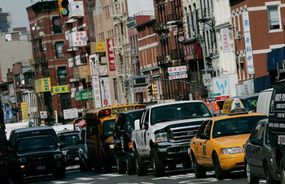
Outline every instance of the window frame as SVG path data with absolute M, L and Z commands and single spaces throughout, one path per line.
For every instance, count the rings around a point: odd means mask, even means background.
M 268 4 L 266 7 L 267 15 L 268 27 L 269 33 L 279 32 L 283 31 L 282 26 L 282 20 L 280 8 L 280 4 L 279 3 L 277 4 Z M 277 7 L 278 16 L 279 28 L 273 29 L 275 28 L 271 28 L 271 25 L 270 20 L 271 22 L 270 15 L 270 8 L 272 8 L 273 7 Z

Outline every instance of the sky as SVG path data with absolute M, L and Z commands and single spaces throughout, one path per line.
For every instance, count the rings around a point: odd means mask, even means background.
M 29 27 L 26 9 L 26 7 L 28 7 L 33 3 L 31 2 L 35 2 L 38 0 L 0 0 L 0 8 L 1 6 L 3 12 L 7 12 L 11 13 L 12 21 L 12 27 Z M 128 0 L 129 10 L 129 15 L 133 15 L 139 12 L 144 11 L 149 11 L 149 10 L 153 11 L 153 0 Z

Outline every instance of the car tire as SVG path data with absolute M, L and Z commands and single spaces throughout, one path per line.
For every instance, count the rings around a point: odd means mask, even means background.
M 165 165 L 161 160 L 158 155 L 156 151 L 152 150 L 151 154 L 152 164 L 154 175 L 155 177 L 159 177 L 164 175 L 165 173 Z
M 259 178 L 253 175 L 249 165 L 250 164 L 246 163 L 246 173 L 248 184 L 259 184 Z
M 213 162 L 215 173 L 216 178 L 219 180 L 223 180 L 225 176 L 225 171 L 223 171 L 223 169 L 221 167 L 219 159 L 217 155 L 218 154 L 214 154 L 213 158 Z
M 80 167 L 80 171 L 83 172 L 87 172 L 89 170 L 87 165 L 85 164 L 84 163 L 81 159 L 79 162 Z
M 274 179 L 271 174 L 270 168 L 267 162 L 265 162 L 264 165 L 265 179 L 267 184 L 273 184 L 277 183 Z
M 206 172 L 203 167 L 199 164 L 197 162 L 195 157 L 193 153 L 191 155 L 192 165 L 194 172 L 196 178 L 204 178 L 206 176 Z
M 136 174 L 136 161 L 134 157 L 129 155 L 128 154 L 127 167 L 127 173 L 128 175 L 132 175 Z
M 116 161 L 117 165 L 118 174 L 125 174 L 126 172 L 126 164 L 120 157 L 116 157 Z
M 138 153 L 135 154 L 136 164 L 136 171 L 138 176 L 142 176 L 146 175 L 147 171 L 147 167 L 145 163 L 143 161 L 138 154 Z

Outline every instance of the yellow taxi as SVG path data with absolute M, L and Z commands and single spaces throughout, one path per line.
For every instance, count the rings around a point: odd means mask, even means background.
M 204 121 L 198 131 L 195 137 L 191 140 L 189 152 L 196 178 L 201 178 L 206 176 L 206 171 L 211 170 L 215 171 L 216 178 L 220 180 L 223 179 L 226 173 L 233 170 L 243 169 L 245 168 L 244 157 L 244 151 L 243 146 L 246 142 L 249 137 L 252 130 L 257 122 L 267 117 L 263 114 L 253 113 L 235 113 L 237 114 L 226 115 L 218 117 L 214 117 L 210 120 Z

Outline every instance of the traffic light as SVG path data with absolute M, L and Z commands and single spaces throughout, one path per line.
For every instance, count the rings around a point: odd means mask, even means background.
M 157 87 L 156 83 L 155 85 L 154 83 L 152 86 L 152 94 L 155 96 L 158 94 Z
M 151 84 L 147 86 L 147 92 L 148 96 L 152 96 L 153 95 L 153 91 L 152 84 Z
M 68 16 L 69 12 L 68 8 L 69 2 L 69 0 L 58 0 L 58 5 L 60 16 L 65 17 L 63 16 Z

